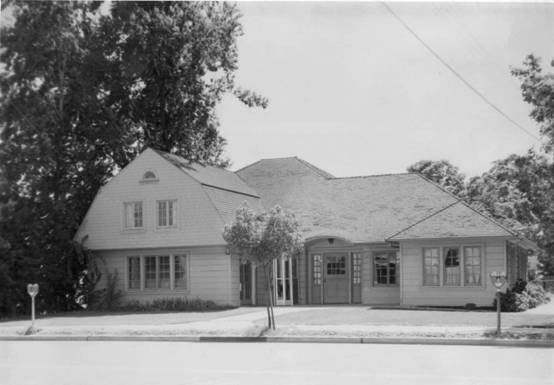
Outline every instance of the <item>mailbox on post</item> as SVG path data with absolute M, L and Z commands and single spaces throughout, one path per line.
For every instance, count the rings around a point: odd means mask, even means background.
M 496 332 L 498 338 L 501 334 L 501 307 L 500 303 L 501 295 L 501 291 L 502 287 L 506 284 L 507 277 L 505 272 L 498 272 L 494 271 L 490 273 L 491 282 L 495 286 L 496 290 L 497 320 L 497 330 Z
M 35 314 L 35 298 L 39 291 L 39 285 L 35 283 L 36 284 L 28 284 L 27 287 L 27 291 L 31 298 L 32 302 L 32 323 L 31 328 L 34 328 Z

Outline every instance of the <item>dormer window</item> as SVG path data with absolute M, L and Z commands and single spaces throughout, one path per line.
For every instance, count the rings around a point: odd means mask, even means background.
M 141 182 L 153 182 L 158 181 L 158 177 L 157 176 L 154 172 L 149 170 L 150 171 L 146 171 L 143 175 Z

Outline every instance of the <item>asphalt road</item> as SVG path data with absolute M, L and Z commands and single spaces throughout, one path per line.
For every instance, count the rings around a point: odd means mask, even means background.
M 552 385 L 554 381 L 554 349 L 467 346 L 321 344 L 142 342 L 0 341 L 0 385 L 50 384 L 54 385 L 123 384 L 144 385 L 195 384 L 331 384 L 335 385 L 352 384 L 394 384 L 427 385 L 442 384 L 495 384 L 510 385 L 515 384 Z

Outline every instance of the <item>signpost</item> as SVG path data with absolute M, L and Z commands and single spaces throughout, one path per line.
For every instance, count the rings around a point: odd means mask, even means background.
M 36 284 L 28 284 L 27 287 L 27 291 L 31 298 L 32 302 L 32 323 L 31 328 L 34 328 L 35 316 L 35 298 L 39 291 L 39 285 L 35 283 Z
M 500 272 L 492 271 L 490 275 L 491 280 L 496 289 L 496 294 L 497 316 L 497 329 L 496 334 L 499 338 L 501 334 L 501 307 L 500 303 L 501 293 L 501 289 L 506 282 L 507 277 L 505 272 Z

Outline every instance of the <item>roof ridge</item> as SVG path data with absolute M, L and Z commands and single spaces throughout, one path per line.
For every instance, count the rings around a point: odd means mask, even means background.
M 310 168 L 321 176 L 327 179 L 330 179 L 335 178 L 333 175 L 326 171 L 296 156 L 294 158 L 309 168 Z
M 442 208 L 437 211 L 430 214 L 426 216 L 412 224 L 406 227 L 386 238 L 385 240 L 388 240 L 415 226 L 423 222 L 453 206 L 461 202 L 458 200 Z
M 405 172 L 401 173 L 386 173 L 380 174 L 360 175 L 356 176 L 338 177 L 329 178 L 333 180 L 338 179 L 356 179 L 377 177 L 392 176 L 409 175 L 418 174 L 416 173 L 408 172 Z

